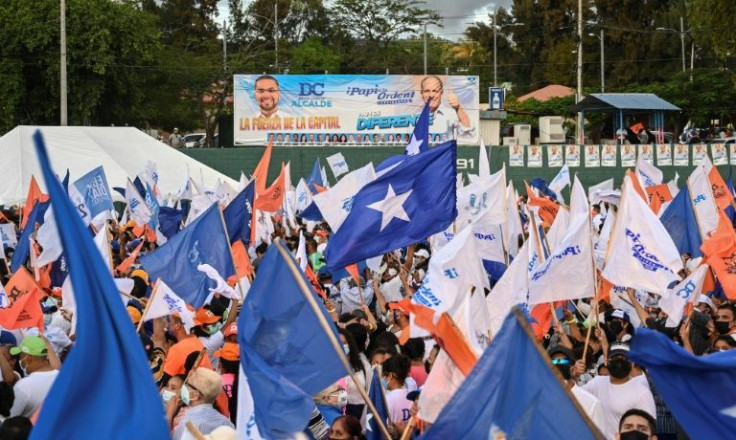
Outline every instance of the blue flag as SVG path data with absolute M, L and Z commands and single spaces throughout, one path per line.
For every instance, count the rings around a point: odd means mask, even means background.
M 306 182 L 312 193 L 316 194 L 317 190 L 314 185 L 318 185 L 322 187 L 325 187 L 325 182 L 323 182 L 320 163 L 319 162 L 319 158 L 316 158 L 311 172 L 308 177 L 307 175 Z
M 734 227 L 736 227 L 736 210 L 731 204 L 724 209 L 724 212 L 731 222 Z M 733 167 L 729 167 L 729 174 L 726 183 L 728 189 L 732 195 L 736 194 L 736 190 L 735 192 L 734 189 L 732 177 L 733 171 Z
M 161 206 L 158 213 L 159 229 L 164 236 L 169 239 L 179 232 L 181 224 L 185 217 L 184 210 L 163 206 Z
M 736 350 L 704 356 L 694 356 L 670 340 L 663 333 L 639 328 L 633 340 L 629 357 L 633 361 L 646 368 L 659 393 L 677 420 L 692 438 L 722 439 L 733 438 L 736 429 Z
M 429 143 L 429 122 L 430 118 L 429 103 L 429 99 L 425 104 L 421 113 L 416 122 L 409 144 L 406 146 L 405 151 L 406 155 L 414 155 L 423 152 L 428 151 Z
M 457 216 L 456 201 L 456 141 L 451 141 L 426 152 L 408 157 L 395 167 L 366 185 L 355 195 L 351 211 L 340 228 L 329 241 L 325 253 L 328 267 L 333 270 L 421 241 L 438 232 L 445 230 Z
M 556 201 L 557 199 L 557 194 L 553 190 L 549 188 L 545 180 L 538 177 L 531 180 L 530 185 L 531 186 L 539 190 L 540 194 L 547 196 Z
M 43 225 L 44 221 L 44 216 L 51 202 L 38 202 L 35 204 L 28 217 L 26 222 L 26 226 L 23 230 L 15 248 L 10 264 L 12 272 L 16 272 L 21 266 L 25 264 L 30 254 L 30 238 L 35 231 L 35 224 Z
M 68 168 L 65 175 L 65 176 L 62 181 L 62 185 L 66 193 L 67 192 L 68 194 L 68 189 L 70 178 L 70 172 Z
M 223 215 L 231 244 L 241 239 L 246 245 L 246 247 L 250 244 L 251 226 L 253 210 L 253 204 L 255 196 L 255 179 L 237 195 L 223 211 Z
M 316 303 L 324 323 L 329 323 L 325 331 L 305 295 L 309 295 L 313 300 L 317 297 L 295 260 L 282 243 L 276 241 L 263 257 L 259 266 L 258 274 L 243 304 L 238 323 L 238 340 L 241 351 L 241 363 L 250 387 L 255 407 L 255 416 L 259 431 L 266 438 L 288 438 L 306 427 L 315 405 L 310 397 L 347 374 L 330 340 L 340 341 L 334 326 L 324 307 Z
M 505 320 L 502 328 L 437 418 L 436 423 L 420 438 L 431 439 L 465 438 L 470 439 L 492 438 L 495 432 L 504 432 L 509 439 L 596 439 L 597 431 L 593 424 L 574 402 L 574 398 L 561 381 L 553 366 L 536 342 L 535 338 L 521 311 L 515 309 Z
M 183 230 L 171 238 L 167 243 L 148 254 L 144 255 L 140 259 L 151 280 L 161 279 L 184 300 L 196 309 L 202 307 L 210 293 L 209 289 L 215 287 L 215 283 L 204 273 L 196 269 L 199 264 L 210 264 L 224 280 L 235 273 L 232 257 L 219 210 L 219 206 L 215 203 L 199 217 Z
M 105 212 L 114 211 L 114 207 L 112 197 L 105 175 L 103 167 L 101 166 L 92 170 L 73 183 L 75 187 L 84 200 L 85 204 L 89 210 L 92 219 Z
M 686 184 L 670 203 L 661 216 L 660 220 L 669 233 L 680 254 L 688 252 L 693 259 L 702 256 L 700 249 L 702 244 L 702 240 L 690 198 L 689 189 Z
M 76 341 L 44 402 L 37 422 L 31 432 L 30 439 L 74 438 L 78 439 L 113 438 L 170 439 L 170 435 L 159 394 L 154 383 L 149 364 L 139 338 L 121 301 L 117 288 L 90 235 L 64 190 L 52 171 L 41 134 L 37 130 L 34 136 L 39 161 L 54 209 L 54 213 L 69 266 L 69 275 L 75 288 L 77 321 Z M 82 379 L 94 377 L 94 384 Z
M 369 397 L 376 409 L 377 414 L 381 417 L 385 425 L 387 425 L 388 413 L 387 406 L 380 379 L 378 372 L 374 371 L 372 380 L 369 391 Z M 382 433 L 370 410 L 367 414 L 366 433 L 367 440 L 384 440 Z
M 311 202 L 302 212 L 297 215 L 299 217 L 305 220 L 316 221 L 323 221 L 323 216 L 321 212 L 315 203 Z
M 152 190 L 148 184 L 146 184 L 145 202 L 152 214 L 148 226 L 154 231 L 158 228 L 160 207 L 158 201 L 155 196 Z

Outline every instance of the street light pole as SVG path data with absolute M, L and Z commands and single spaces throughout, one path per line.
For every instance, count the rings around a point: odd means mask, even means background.
M 223 23 L 223 32 L 222 36 L 223 42 L 223 68 L 226 72 L 227 70 L 227 22 L 226 19 Z
M 493 54 L 493 58 L 494 80 L 494 87 L 497 86 L 497 29 L 497 9 L 494 10 L 493 27 L 493 48 L 494 46 Z
M 428 65 L 428 49 L 427 32 L 427 28 L 426 21 L 424 25 L 423 46 L 424 51 L 423 56 L 423 67 L 424 75 L 427 75 Z
M 67 99 L 67 79 L 66 38 L 66 0 L 61 0 L 60 3 L 60 126 L 68 126 Z
M 605 93 L 605 63 L 604 59 L 605 55 L 604 32 L 602 28 L 600 31 L 600 53 L 601 87 L 601 93 Z
M 276 72 L 279 73 L 278 60 L 278 0 L 274 4 L 274 33 L 275 55 L 275 64 Z
M 583 9 L 582 0 L 578 0 L 578 10 L 577 23 L 578 39 L 577 62 L 577 90 L 576 103 L 579 103 L 582 99 L 582 85 L 583 41 Z M 578 111 L 577 120 L 577 138 L 580 145 L 584 144 L 583 133 L 583 120 L 582 113 Z
M 685 44 L 685 36 L 684 23 L 684 19 L 681 15 L 680 20 L 680 33 L 681 43 L 682 65 L 682 69 L 683 73 L 686 73 L 686 67 Z

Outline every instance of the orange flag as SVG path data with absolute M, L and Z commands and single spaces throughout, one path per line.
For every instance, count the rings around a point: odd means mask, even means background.
M 645 202 L 649 203 L 649 199 L 646 192 L 645 192 L 637 175 L 632 172 L 631 170 L 627 169 L 625 174 L 630 177 L 635 190 L 642 198 Z
M 49 195 L 42 193 L 34 177 L 32 175 L 26 202 L 23 208 L 23 216 L 21 225 L 21 229 L 25 227 L 26 221 L 37 201 L 38 202 L 45 202 L 49 200 Z
M 668 185 L 666 184 L 661 184 L 659 185 L 651 186 L 646 188 L 646 191 L 649 197 L 650 203 L 649 201 L 650 207 L 655 214 L 657 214 L 661 208 L 662 205 L 667 202 L 672 200 L 673 198 Z
M 253 279 L 254 270 L 247 251 L 242 241 L 238 240 L 231 246 L 237 276 L 239 280 L 246 276 L 250 279 Z
M 350 274 L 357 284 L 360 284 L 360 275 L 357 263 L 355 263 L 345 267 L 346 271 Z
M 4 309 L 0 309 L 0 325 L 6 329 L 14 329 L 30 327 L 38 327 L 42 332 L 44 324 L 43 314 L 38 297 L 38 290 L 34 289 L 30 293 L 23 295 L 13 302 L 10 307 Z
M 736 300 L 736 234 L 729 219 L 725 216 L 724 212 L 720 209 L 718 228 L 705 240 L 701 246 L 701 250 L 704 255 L 706 263 L 714 270 L 719 281 L 722 286 L 727 297 L 731 300 Z
M 305 274 L 315 290 L 315 292 L 321 296 L 325 300 L 327 300 L 327 296 L 325 292 L 322 288 L 316 275 L 311 267 L 308 263 L 304 270 Z
M 266 190 L 267 176 L 271 158 L 273 141 L 270 141 L 263 154 L 263 155 L 253 173 L 253 176 L 256 180 L 255 185 L 255 189 L 256 197 L 262 193 Z
M 716 166 L 713 166 L 708 175 L 715 201 L 719 209 L 726 209 L 734 198 L 727 186 L 724 180 L 720 174 Z
M 145 242 L 141 241 L 131 254 L 116 267 L 117 272 L 121 274 L 127 273 L 127 272 L 135 261 L 139 254 Z
M 543 221 L 550 225 L 552 224 L 556 216 L 560 206 L 546 197 L 536 197 L 531 187 L 525 182 L 527 193 L 529 206 L 535 206 L 539 207 L 539 215 Z
M 323 192 L 327 190 L 327 188 L 319 185 L 315 183 L 313 185 L 318 194 Z
M 11 304 L 15 302 L 18 299 L 39 288 L 39 287 L 33 277 L 26 268 L 21 266 L 16 273 L 12 275 L 5 288 L 9 300 Z
M 407 297 L 398 302 L 398 307 L 403 313 L 409 312 L 414 315 L 414 320 L 415 324 L 429 331 L 437 340 L 440 346 L 447 351 L 448 355 L 462 373 L 465 375 L 469 374 L 477 361 L 477 357 L 461 332 L 447 313 L 442 313 L 436 325 L 434 322 L 435 311 L 428 307 L 412 303 Z
M 283 164 L 278 178 L 276 180 L 272 185 L 256 197 L 254 204 L 255 209 L 258 209 L 265 212 L 277 212 L 282 206 L 286 190 L 285 187 L 285 167 Z

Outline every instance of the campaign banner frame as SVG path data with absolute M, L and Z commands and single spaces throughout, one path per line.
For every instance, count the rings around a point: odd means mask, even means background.
M 438 144 L 454 138 L 461 145 L 477 145 L 479 141 L 479 77 L 454 75 L 258 75 L 234 75 L 234 144 L 241 146 L 262 146 L 273 140 L 275 146 L 331 146 L 406 145 L 427 99 L 430 103 L 430 144 Z

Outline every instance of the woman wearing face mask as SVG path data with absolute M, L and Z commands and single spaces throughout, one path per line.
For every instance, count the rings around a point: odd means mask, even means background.
M 409 391 L 405 386 L 405 382 L 409 373 L 410 367 L 410 362 L 407 357 L 399 354 L 393 356 L 382 364 L 382 377 L 381 381 L 386 393 L 385 393 L 389 416 L 392 425 L 396 425 L 399 432 L 402 432 L 411 417 L 411 413 L 412 402 L 406 398 Z
M 340 337 L 342 341 L 344 351 L 354 372 L 355 381 L 349 376 L 345 377 L 347 392 L 347 402 L 345 410 L 346 414 L 354 416 L 364 424 L 365 404 L 357 387 L 362 387 L 368 393 L 372 377 L 373 371 L 366 357 L 361 351 L 353 333 L 357 333 L 363 327 L 358 324 L 350 324 L 351 330 L 339 329 Z M 365 335 L 361 342 L 365 345 Z M 358 328 L 351 328 L 356 325 Z
M 170 400 L 179 394 L 182 385 L 184 381 L 185 377 L 184 375 L 176 375 L 178 376 L 171 377 L 161 391 L 161 395 L 164 405 L 167 405 Z

